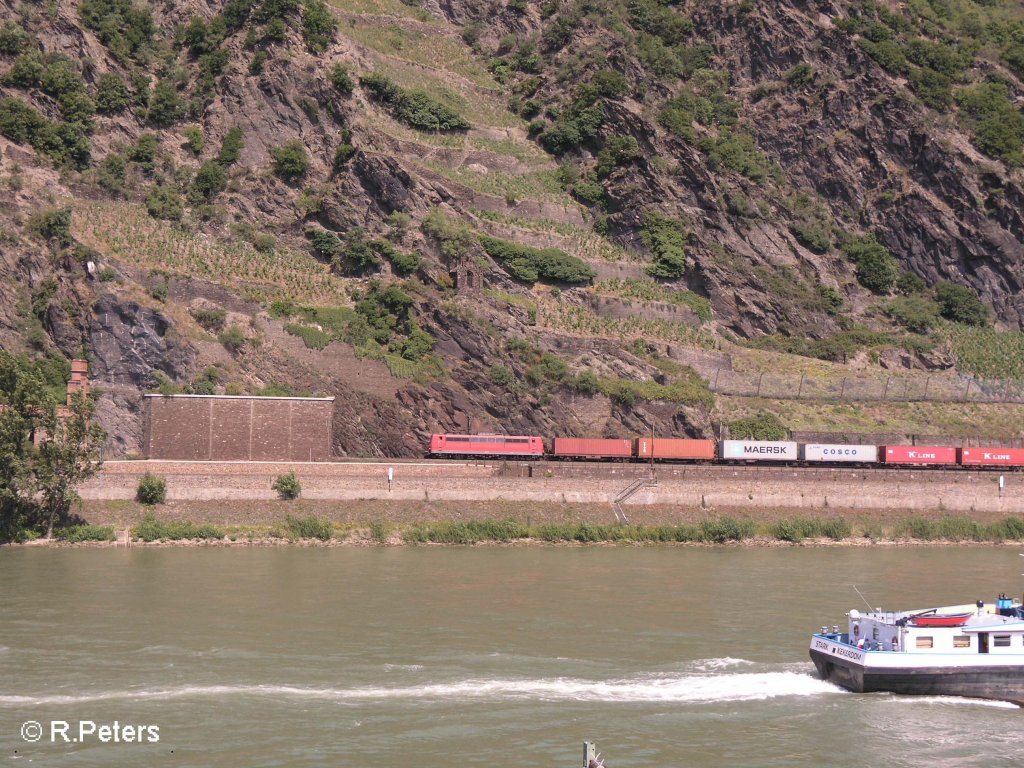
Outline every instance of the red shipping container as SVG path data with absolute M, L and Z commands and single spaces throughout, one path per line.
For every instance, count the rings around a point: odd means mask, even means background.
M 953 447 L 937 446 L 913 446 L 897 445 L 897 446 L 882 446 L 882 459 L 885 464 L 940 465 L 957 465 L 957 449 Z
M 559 457 L 623 458 L 629 458 L 633 455 L 631 441 L 627 439 L 609 439 L 567 438 L 559 437 L 554 439 L 554 456 Z
M 961 452 L 961 461 L 962 465 L 999 466 L 1024 466 L 1024 450 L 1020 449 L 992 448 L 963 448 Z
M 642 459 L 663 459 L 713 460 L 716 455 L 716 443 L 712 440 L 705 440 L 639 437 L 636 440 L 636 455 Z

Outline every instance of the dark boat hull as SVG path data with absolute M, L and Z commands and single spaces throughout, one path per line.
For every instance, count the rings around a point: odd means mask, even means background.
M 859 693 L 884 692 L 911 695 L 953 696 L 1008 701 L 1024 706 L 1024 669 L 1019 665 L 951 668 L 945 667 L 898 667 L 875 669 L 811 648 L 810 656 L 821 678 L 848 690 Z

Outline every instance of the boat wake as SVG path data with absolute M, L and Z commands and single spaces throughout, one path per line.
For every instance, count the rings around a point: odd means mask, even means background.
M 452 682 L 393 687 L 310 687 L 283 685 L 229 685 L 187 686 L 63 695 L 35 696 L 0 695 L 0 707 L 22 707 L 87 703 L 101 701 L 156 701 L 178 699 L 274 698 L 284 700 L 314 700 L 354 703 L 402 699 L 421 702 L 508 700 L 555 702 L 682 703 L 710 703 L 766 700 L 780 697 L 813 696 L 838 693 L 839 689 L 803 671 L 759 672 L 668 675 L 616 680 L 589 680 L 573 678 L 512 679 L 469 679 Z

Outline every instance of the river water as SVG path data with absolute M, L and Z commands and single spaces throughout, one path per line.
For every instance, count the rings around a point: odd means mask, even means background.
M 816 679 L 806 653 L 810 634 L 824 624 L 842 624 L 846 610 L 865 607 L 852 585 L 885 609 L 905 609 L 1020 592 L 1023 560 L 1009 547 L 895 549 L 518 547 L 514 548 L 150 549 L 0 549 L 0 757 L 49 766 L 413 766 L 420 768 L 463 766 L 571 768 L 580 764 L 583 740 L 596 741 L 610 768 L 666 768 L 670 766 L 987 766 L 1024 764 L 1023 711 L 1010 705 L 951 699 L 849 694 Z M 115 723 L 159 728 L 139 731 L 142 743 L 98 739 L 99 728 Z M 30 744 L 20 734 L 26 720 L 40 723 L 43 738 Z

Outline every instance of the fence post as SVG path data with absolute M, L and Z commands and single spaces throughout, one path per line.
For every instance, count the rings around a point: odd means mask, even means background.
M 802 386 L 803 388 L 805 374 L 802 371 L 799 385 L 797 397 L 798 400 L 801 399 L 802 393 Z
M 761 391 L 761 385 L 764 374 L 765 375 L 763 371 L 760 375 L 758 380 L 756 396 L 760 397 Z
M 720 367 L 716 369 L 716 373 L 714 378 L 714 382 L 712 386 L 713 391 L 718 391 L 718 380 L 722 369 Z
M 968 396 L 970 391 L 971 382 L 972 383 L 970 379 L 968 379 L 966 389 L 965 387 L 964 400 L 968 400 Z
M 842 381 L 840 400 L 845 399 L 845 390 L 847 382 L 847 377 L 844 377 Z
M 889 387 L 891 380 L 891 375 L 887 379 L 883 393 L 882 399 L 883 401 L 887 400 L 887 395 Z
M 922 400 L 927 400 L 928 390 L 930 382 L 931 376 L 930 374 L 926 379 L 926 383 L 924 389 Z

